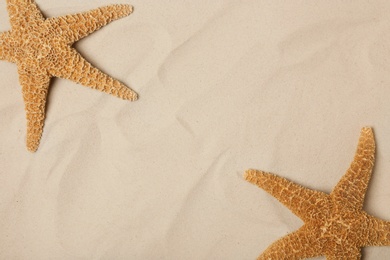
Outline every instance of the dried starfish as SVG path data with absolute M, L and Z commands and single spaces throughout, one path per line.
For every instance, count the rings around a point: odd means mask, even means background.
M 100 71 L 83 58 L 71 45 L 75 42 L 95 31 L 112 21 L 128 15 L 132 12 L 132 7 L 128 5 L 112 5 L 77 14 L 45 19 L 43 15 L 33 0 L 6 0 L 11 26 L 11 30 L 0 34 L 0 59 L 9 61 L 17 64 L 20 84 L 22 88 L 27 120 L 27 149 L 33 152 L 37 150 L 42 135 L 45 116 L 45 108 L 50 79 L 54 77 L 64 78 L 121 98 L 132 101 L 137 99 L 137 94 L 125 85 Z
M 363 209 L 364 198 L 369 182 L 374 164 L 375 142 L 373 133 L 371 128 L 363 128 L 361 134 L 354 159 L 350 167 L 330 194 L 309 189 L 272 174 L 254 170 L 248 170 L 245 175 L 245 179 L 263 189 L 272 195 L 304 221 L 304 225 L 298 230 L 280 239 L 267 248 L 257 259 L 302 259 L 325 255 L 328 260 L 353 259 L 361 259 L 361 248 L 367 246 L 379 246 L 390 245 L 390 222 L 379 219 L 366 213 Z

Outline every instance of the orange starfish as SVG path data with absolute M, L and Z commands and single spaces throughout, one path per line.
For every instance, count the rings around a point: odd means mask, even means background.
M 0 34 L 0 59 L 9 61 L 17 64 L 20 84 L 22 88 L 27 120 L 27 149 L 33 152 L 37 150 L 42 135 L 45 116 L 45 108 L 50 79 L 54 77 L 64 78 L 121 98 L 132 101 L 137 99 L 137 94 L 125 85 L 100 71 L 83 58 L 71 45 L 75 42 L 95 31 L 112 21 L 128 15 L 132 12 L 132 7 L 128 5 L 112 5 L 77 14 L 45 19 L 33 0 L 6 0 L 11 26 L 11 30 Z
M 298 230 L 280 239 L 270 246 L 257 259 L 302 259 L 325 255 L 328 260 L 353 259 L 361 259 L 361 248 L 367 246 L 377 246 L 390 245 L 390 222 L 379 219 L 366 213 L 363 209 L 364 198 L 369 182 L 374 164 L 375 142 L 373 133 L 371 128 L 363 128 L 361 134 L 354 159 L 350 167 L 330 194 L 309 189 L 272 174 L 254 170 L 248 170 L 245 175 L 245 179 L 265 190 L 276 198 L 304 221 L 304 225 Z

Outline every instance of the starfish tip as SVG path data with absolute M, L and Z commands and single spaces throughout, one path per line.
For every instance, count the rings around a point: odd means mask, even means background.
M 133 7 L 133 6 L 128 4 L 127 4 L 120 5 L 123 7 L 123 11 L 125 15 L 131 15 L 129 14 L 133 13 L 134 8 Z
M 132 91 L 130 92 L 132 93 L 130 93 L 126 96 L 123 98 L 130 101 L 134 101 L 138 100 L 138 94 Z
M 253 178 L 255 178 L 258 173 L 258 171 L 253 169 L 251 169 L 247 170 L 244 174 L 244 179 L 248 181 L 248 182 L 252 182 Z
M 368 134 L 373 135 L 373 129 L 371 127 L 367 126 L 363 127 L 361 130 L 361 132 L 364 133 Z
M 27 146 L 27 150 L 32 153 L 35 153 L 37 151 L 38 147 L 38 145 L 34 144 L 28 144 Z

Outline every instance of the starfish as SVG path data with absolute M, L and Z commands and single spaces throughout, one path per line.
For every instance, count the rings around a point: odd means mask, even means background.
M 17 64 L 20 84 L 22 85 L 22 90 L 25 106 L 27 122 L 27 147 L 29 151 L 35 152 L 39 145 L 43 130 L 45 115 L 45 110 L 50 78 L 55 77 L 67 79 L 91 88 L 96 89 L 123 99 L 133 101 L 137 99 L 137 94 L 122 83 L 105 74 L 93 66 L 80 55 L 71 45 L 77 41 L 102 27 L 112 21 L 128 15 L 132 12 L 132 5 L 112 5 L 99 8 L 87 12 L 46 19 L 33 0 L 6 0 L 12 30 L 0 34 L 0 59 L 12 62 Z
M 367 246 L 390 246 L 390 223 L 370 215 L 363 210 L 364 198 L 372 172 L 375 158 L 375 143 L 373 131 L 367 127 L 362 129 L 356 153 L 353 161 L 345 174 L 329 194 L 307 188 L 281 177 L 261 171 L 249 170 L 245 172 L 245 179 L 268 192 L 304 221 L 304 225 L 299 229 L 278 240 L 268 247 L 257 259 L 301 259 L 321 256 L 325 256 L 329 260 L 343 259 L 348 260 L 353 260 L 361 259 L 361 248 Z

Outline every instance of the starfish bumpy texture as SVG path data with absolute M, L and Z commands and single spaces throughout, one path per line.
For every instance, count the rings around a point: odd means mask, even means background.
M 77 14 L 45 19 L 43 15 L 33 0 L 6 0 L 12 30 L 0 34 L 0 59 L 9 61 L 17 64 L 20 84 L 22 85 L 22 90 L 25 106 L 27 122 L 27 149 L 33 152 L 37 150 L 42 135 L 45 116 L 45 109 L 50 79 L 54 77 L 64 78 L 121 98 L 132 101 L 137 99 L 137 94 L 125 85 L 100 71 L 83 58 L 71 45 L 75 42 L 95 31 L 112 21 L 128 15 L 132 12 L 132 7 L 128 5 L 112 5 Z
M 270 246 L 260 255 L 257 259 L 301 259 L 322 256 L 326 256 L 327 260 L 336 260 L 344 259 L 353 260 L 361 259 L 361 248 L 368 246 L 381 246 L 390 245 L 390 222 L 379 219 L 366 213 L 363 209 L 364 199 L 371 175 L 374 163 L 375 143 L 372 128 L 363 128 L 361 134 L 354 159 L 346 173 L 341 179 L 330 194 L 309 189 L 272 174 L 255 170 L 248 170 L 245 175 L 246 180 L 260 187 L 272 195 L 304 221 L 304 225 L 296 231 L 278 240 Z

